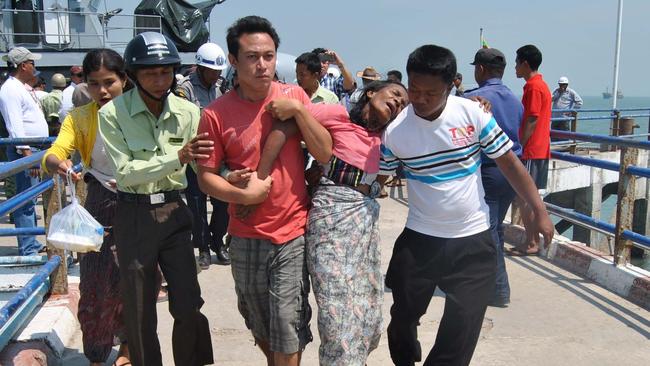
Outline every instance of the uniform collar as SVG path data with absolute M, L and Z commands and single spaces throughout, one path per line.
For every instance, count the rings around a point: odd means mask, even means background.
M 501 85 L 503 84 L 502 79 L 498 78 L 492 78 L 485 80 L 483 83 L 479 84 L 479 87 L 482 87 L 490 85 Z

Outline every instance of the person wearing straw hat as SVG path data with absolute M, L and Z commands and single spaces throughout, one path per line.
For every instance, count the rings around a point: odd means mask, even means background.
M 33 53 L 23 47 L 14 47 L 3 57 L 11 74 L 0 90 L 0 110 L 11 138 L 41 137 L 48 137 L 48 126 L 36 96 L 33 92 L 28 91 L 26 83 L 33 79 L 35 72 L 35 61 L 40 59 L 42 55 Z M 14 211 L 13 216 L 16 228 L 32 228 L 36 226 L 35 211 L 35 200 L 29 200 L 26 204 Z M 44 246 L 32 235 L 21 235 L 17 237 L 20 256 L 36 255 Z M 38 183 L 38 170 L 31 169 L 20 172 L 15 175 L 16 183 L 16 194 L 25 191 Z M 7 158 L 11 161 L 32 155 L 32 147 L 25 145 L 7 146 Z
M 359 100 L 363 94 L 364 88 L 370 83 L 374 81 L 382 79 L 382 75 L 376 71 L 375 67 L 368 66 L 362 71 L 357 71 L 356 76 L 362 79 L 362 86 L 358 88 L 350 95 L 348 107 L 348 111 L 352 110 Z
M 380 73 L 378 73 L 374 67 L 368 66 L 362 71 L 358 71 L 356 75 L 358 77 L 362 79 L 362 84 L 364 87 L 370 83 L 371 82 L 376 80 L 380 80 L 382 77 Z

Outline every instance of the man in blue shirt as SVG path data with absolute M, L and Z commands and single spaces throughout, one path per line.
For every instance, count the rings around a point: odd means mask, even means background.
M 476 54 L 474 60 L 471 64 L 475 67 L 474 76 L 479 88 L 464 92 L 464 97 L 481 96 L 491 102 L 493 115 L 498 125 L 507 135 L 513 143 L 512 151 L 518 156 L 522 153 L 518 135 L 523 113 L 523 105 L 507 86 L 503 85 L 502 80 L 506 63 L 504 54 L 495 48 L 482 48 Z M 482 154 L 482 181 L 485 192 L 485 199 L 490 211 L 490 226 L 497 248 L 497 268 L 495 296 L 490 305 L 504 307 L 510 302 L 510 291 L 504 258 L 504 237 L 502 224 L 509 206 L 515 196 L 515 192 L 499 169 L 493 160 Z

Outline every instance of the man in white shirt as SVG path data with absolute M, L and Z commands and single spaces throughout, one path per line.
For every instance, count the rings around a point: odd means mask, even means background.
M 59 113 L 60 121 L 64 121 L 66 116 L 70 110 L 74 108 L 72 97 L 76 86 L 80 84 L 84 81 L 84 77 L 83 70 L 81 66 L 72 66 L 70 70 L 70 78 L 71 82 L 69 86 L 63 91 L 62 102 L 61 107 Z
M 569 79 L 563 75 L 558 81 L 558 87 L 552 93 L 552 109 L 557 110 L 573 110 L 580 109 L 583 104 L 583 100 L 576 91 L 568 87 L 569 83 Z M 552 121 L 551 129 L 570 131 L 570 121 Z M 576 112 L 554 112 L 552 117 L 573 117 Z
M 33 91 L 28 91 L 25 84 L 34 78 L 35 68 L 34 61 L 40 59 L 42 55 L 32 53 L 24 47 L 15 47 L 2 59 L 6 62 L 11 75 L 0 89 L 0 111 L 6 124 L 7 129 L 10 138 L 48 137 L 48 126 L 37 98 Z M 30 228 L 36 226 L 35 213 L 35 199 L 12 212 L 16 228 Z M 30 255 L 36 255 L 43 247 L 33 235 L 20 235 L 18 239 L 19 254 L 23 256 Z M 15 175 L 16 183 L 16 193 L 23 192 L 38 183 L 38 172 L 33 170 L 26 170 Z M 29 145 L 7 146 L 8 160 L 13 161 L 33 154 Z
M 386 284 L 392 291 L 391 321 L 387 331 L 391 358 L 396 365 L 412 365 L 422 359 L 422 352 L 417 337 L 417 328 L 420 318 L 426 311 L 437 286 L 446 294 L 445 306 L 434 347 L 426 358 L 425 365 L 469 365 L 477 342 L 487 305 L 494 295 L 496 268 L 496 248 L 490 230 L 489 212 L 481 179 L 481 151 L 493 159 L 508 181 L 535 215 L 534 232 L 543 234 L 547 244 L 552 239 L 554 229 L 532 179 L 511 149 L 512 143 L 491 114 L 484 113 L 477 102 L 450 95 L 457 67 L 455 57 L 449 49 L 433 45 L 425 45 L 412 52 L 407 63 L 409 99 L 410 103 L 386 129 L 382 138 L 380 172 L 387 179 L 402 162 L 408 183 L 409 210 L 405 229 L 396 241 L 386 276 Z

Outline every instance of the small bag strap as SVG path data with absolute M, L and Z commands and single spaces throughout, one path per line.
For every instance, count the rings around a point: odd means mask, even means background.
M 77 201 L 76 194 L 75 186 L 73 181 L 72 179 L 72 175 L 75 171 L 71 168 L 67 170 L 66 178 L 68 187 L 70 187 L 71 201 L 73 203 Z

